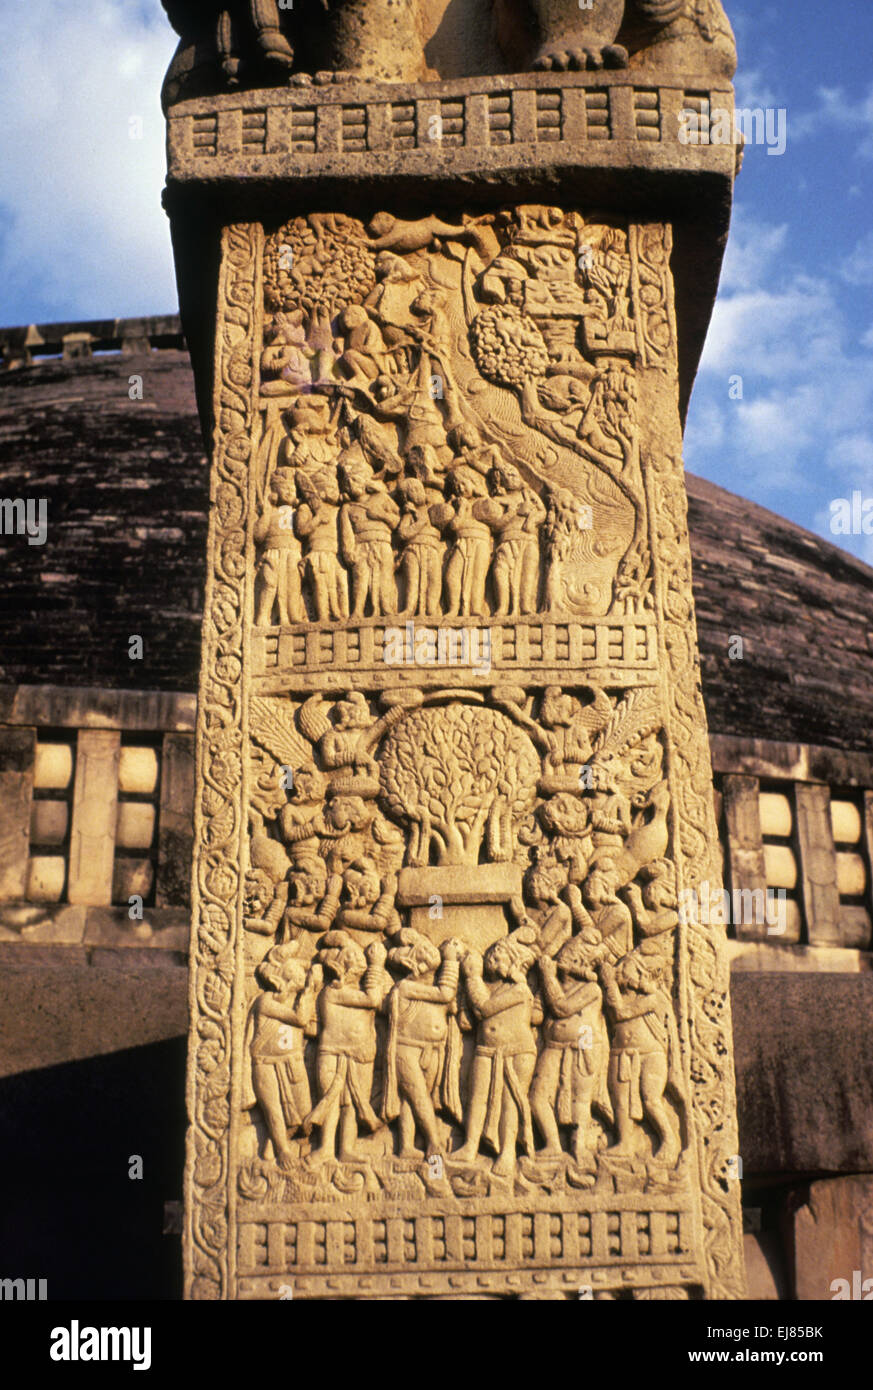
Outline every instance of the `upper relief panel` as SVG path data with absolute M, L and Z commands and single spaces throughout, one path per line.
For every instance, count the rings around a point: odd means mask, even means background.
M 588 70 L 631 68 L 663 81 L 680 75 L 723 80 L 732 77 L 737 62 L 733 35 L 720 0 L 602 0 L 584 7 L 569 0 L 450 0 L 300 0 L 286 8 L 276 0 L 236 0 L 236 4 L 196 0 L 162 0 L 181 41 L 163 87 L 165 107 L 185 98 L 240 88 L 266 88 L 357 79 L 397 82 L 439 81 L 506 72 Z

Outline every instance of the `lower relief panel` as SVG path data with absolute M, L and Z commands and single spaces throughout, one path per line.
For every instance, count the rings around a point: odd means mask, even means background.
M 523 205 L 458 221 L 310 214 L 273 229 L 227 228 L 220 297 L 211 561 L 200 720 L 187 1253 L 191 1297 L 731 1297 L 741 1293 L 729 1020 L 720 945 L 680 909 L 702 878 L 716 878 L 706 729 L 699 695 L 679 444 L 669 228 Z

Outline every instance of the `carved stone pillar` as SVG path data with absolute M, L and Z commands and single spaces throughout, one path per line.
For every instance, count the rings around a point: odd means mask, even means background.
M 540 4 L 539 72 L 475 78 L 456 66 L 391 83 L 391 52 L 368 53 L 367 4 L 356 3 L 324 41 L 343 82 L 294 75 L 292 20 L 253 6 L 250 33 L 185 31 L 168 83 L 169 190 L 182 308 L 212 454 L 212 502 L 197 755 L 185 1281 L 189 1298 L 482 1297 L 736 1298 L 743 1295 L 731 1033 L 721 932 L 678 910 L 699 883 L 718 881 L 707 732 L 699 684 L 681 455 L 681 421 L 716 286 L 734 175 L 735 147 L 679 140 L 680 111 L 733 110 L 721 6 L 691 6 L 658 27 L 641 1 L 567 19 L 550 47 L 548 3 Z M 444 4 L 423 7 L 436 48 Z M 503 52 L 519 63 L 503 14 Z

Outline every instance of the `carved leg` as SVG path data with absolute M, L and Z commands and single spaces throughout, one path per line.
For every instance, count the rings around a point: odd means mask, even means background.
M 536 543 L 526 543 L 522 552 L 519 563 L 519 612 L 523 615 L 529 615 L 537 612 L 537 600 L 539 581 L 539 555 Z
M 570 0 L 536 0 L 535 7 L 539 21 L 541 45 L 532 65 L 539 70 L 598 69 L 605 67 L 627 67 L 628 52 L 614 42 L 624 17 L 625 0 L 595 0 L 590 8 L 582 9 Z
M 490 557 L 488 543 L 474 542 L 471 546 L 468 575 L 467 592 L 467 602 L 463 607 L 463 611 L 470 616 L 487 617 L 487 606 L 485 600 L 485 587 Z
M 511 580 L 510 567 L 504 554 L 499 549 L 494 561 L 492 572 L 496 602 L 494 616 L 499 617 L 507 616 L 511 609 Z
M 467 1113 L 466 1138 L 465 1143 L 453 1156 L 456 1161 L 464 1163 L 476 1163 L 486 1114 L 492 1062 L 490 1057 L 475 1056 L 472 1069 L 471 1092 Z
M 355 1161 L 357 1157 L 357 1146 L 358 1132 L 356 1111 L 353 1104 L 347 1103 L 340 1106 L 340 1136 L 339 1157 L 341 1161 Z
M 559 1130 L 554 1110 L 557 1094 L 562 1053 L 556 1048 L 546 1048 L 538 1059 L 530 1096 L 532 1115 L 545 1141 L 545 1147 L 539 1152 L 544 1156 L 561 1156 L 562 1150 Z
M 516 1150 L 520 1120 L 519 1108 L 505 1084 L 499 1129 L 499 1154 L 492 1170 L 494 1176 L 510 1178 L 515 1172 L 517 1159 Z M 521 1055 L 512 1059 L 522 1093 L 526 1093 L 529 1087 L 535 1061 L 533 1056 Z
M 619 1069 L 623 1053 L 617 1052 L 611 1057 L 609 1066 L 608 1087 L 615 1117 L 617 1140 L 610 1147 L 610 1151 L 619 1156 L 633 1154 L 634 1124 L 630 1114 L 631 1104 L 631 1082 L 619 1079 Z
M 398 610 L 398 616 L 403 617 L 421 616 L 421 603 L 420 599 L 421 585 L 420 564 L 417 556 L 407 551 L 403 557 L 401 568 L 402 581 L 405 594 L 404 606 Z
M 594 1083 L 592 1078 L 583 1081 L 577 1079 L 577 1093 L 574 1108 L 574 1117 L 575 1127 L 573 1141 L 573 1153 L 576 1164 L 582 1166 L 590 1150 L 591 1105 L 592 1106 Z
M 274 1067 L 255 1063 L 253 1067 L 253 1080 L 255 1093 L 262 1110 L 273 1145 L 276 1160 L 279 1164 L 290 1162 L 291 1155 L 278 1084 Z
M 229 87 L 238 86 L 239 78 L 240 60 L 235 48 L 232 17 L 229 10 L 224 9 L 219 12 L 216 25 L 216 46 L 223 72 Z
M 658 1137 L 659 1143 L 654 1156 L 669 1167 L 674 1167 L 679 1158 L 680 1144 L 664 1096 L 668 1073 L 667 1057 L 654 1055 L 643 1059 L 640 1082 L 641 1098 L 644 1111 Z
M 463 554 L 456 548 L 450 552 L 445 575 L 446 600 L 445 613 L 447 617 L 457 617 L 460 613 L 464 589 L 464 576 L 465 562 Z
M 374 577 L 374 614 L 381 614 L 387 616 L 396 615 L 398 604 L 396 586 L 394 578 L 393 555 L 389 545 L 385 545 L 377 573 Z
M 409 1109 L 410 1126 L 406 1137 L 401 1122 L 401 1156 L 406 1157 L 422 1156 L 414 1144 L 415 1118 L 431 1149 L 440 1149 L 440 1140 L 437 1119 L 419 1058 L 420 1054 L 415 1049 L 415 1055 L 408 1058 L 401 1057 L 399 1050 L 397 1061 L 398 1079 L 406 1095 L 406 1104 Z
M 423 577 L 420 592 L 420 616 L 435 617 L 440 616 L 441 610 L 442 573 L 440 553 L 435 550 L 428 550 L 426 554 Z
M 366 567 L 359 561 L 354 561 L 352 567 L 351 577 L 352 609 L 351 615 L 353 619 L 358 619 L 364 616 L 369 585 Z
M 344 619 L 349 617 L 349 603 L 347 577 L 337 561 L 333 560 L 333 567 L 330 574 L 330 592 L 329 617 L 337 619 Z
M 250 14 L 257 41 L 265 59 L 286 69 L 291 69 L 295 52 L 281 31 L 279 8 L 275 0 L 250 0 Z
M 334 1157 L 336 1132 L 338 1127 L 340 1106 L 338 1101 L 330 1106 L 321 1124 L 320 1143 L 312 1151 L 306 1161 L 309 1166 L 314 1166 Z M 339 1064 L 338 1057 L 331 1055 L 319 1057 L 317 1064 L 317 1076 L 319 1091 L 322 1096 L 328 1091 Z M 308 1129 L 308 1125 L 304 1124 L 304 1130 Z
M 279 586 L 279 577 L 278 570 L 273 558 L 269 558 L 265 555 L 262 560 L 260 571 L 260 591 L 255 622 L 256 626 L 267 626 L 271 624 L 274 604 L 276 599 Z

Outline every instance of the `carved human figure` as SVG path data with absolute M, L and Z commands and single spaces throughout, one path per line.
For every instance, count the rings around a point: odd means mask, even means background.
M 638 949 L 641 957 L 655 957 L 656 961 L 669 962 L 673 948 L 671 935 L 679 924 L 675 866 L 670 860 L 659 858 L 644 866 L 638 875 L 644 880 L 642 889 L 634 882 L 627 885 L 624 892 L 633 913 L 636 930 L 641 939 Z
M 471 1070 L 470 1093 L 465 1116 L 466 1141 L 452 1156 L 457 1163 L 476 1163 L 482 1136 L 498 1154 L 492 1170 L 495 1177 L 511 1178 L 516 1168 L 516 1145 L 520 1129 L 526 1154 L 533 1156 L 534 1144 L 528 1092 L 536 1061 L 537 1049 L 533 1025 L 542 1021 L 542 1008 L 527 983 L 527 976 L 537 956 L 532 946 L 535 932 L 522 928 L 490 946 L 484 958 L 471 949 L 463 960 L 466 993 L 477 1022 L 475 1054 Z M 483 979 L 483 963 L 490 980 Z
M 539 961 L 546 1012 L 542 1033 L 544 1045 L 538 1059 L 530 1095 L 531 1111 L 545 1141 L 544 1157 L 562 1153 L 559 1124 L 573 1127 L 573 1154 L 576 1164 L 583 1165 L 591 1148 L 592 1106 L 596 1103 L 610 1117 L 606 1087 L 609 1044 L 602 1009 L 602 994 L 595 967 L 596 950 L 577 936 L 564 943 L 556 959 L 544 954 Z
M 561 864 L 547 851 L 542 851 L 525 876 L 525 886 L 527 897 L 526 911 L 528 918 L 536 924 L 539 932 L 538 945 L 540 950 L 550 957 L 555 955 L 572 934 L 573 920 L 569 907 L 560 897 L 567 884 L 568 878 L 566 866 Z
M 313 936 L 319 936 L 330 930 L 339 909 L 341 880 L 335 875 L 329 877 L 324 862 L 320 859 L 314 859 L 291 871 L 288 878 L 288 899 L 283 917 L 280 940 L 300 943 L 303 954 L 311 953 Z M 304 933 L 310 933 L 308 945 Z
M 386 352 L 386 347 L 379 329 L 370 317 L 365 307 L 358 305 L 350 305 L 339 315 L 338 326 L 346 345 L 339 361 L 351 379 L 362 378 L 368 383 L 391 369 L 391 360 Z
M 588 870 L 592 849 L 590 818 L 588 805 L 580 796 L 567 792 L 561 792 L 541 804 L 538 813 L 540 823 L 550 837 L 551 850 L 557 860 L 565 866 L 571 886 L 581 884 Z
M 578 501 L 568 489 L 554 487 L 549 490 L 546 516 L 543 532 L 545 555 L 545 567 L 543 612 L 564 612 L 566 607 L 566 596 L 564 578 L 580 519 L 580 509 Z
M 291 406 L 281 412 L 285 436 L 279 448 L 279 459 L 282 464 L 299 470 L 322 468 L 333 465 L 337 450 L 336 424 L 329 397 L 324 393 L 298 395 Z
M 335 919 L 335 926 L 352 934 L 352 940 L 355 932 L 393 934 L 401 928 L 401 920 L 395 906 L 397 883 L 394 874 L 383 874 L 375 860 L 368 855 L 351 862 L 344 870 L 341 880 L 340 906 Z
M 587 767 L 593 751 L 592 734 L 603 727 L 612 713 L 612 705 L 607 695 L 599 688 L 594 691 L 593 701 L 583 708 L 577 699 L 557 686 L 549 686 L 544 690 L 539 713 L 540 722 L 547 735 L 549 749 L 546 759 L 548 766 L 559 772 Z
M 350 864 L 366 856 L 376 847 L 383 847 L 387 852 L 385 859 L 391 858 L 392 850 L 399 840 L 402 853 L 402 835 L 397 828 L 389 823 L 373 805 L 360 796 L 352 794 L 331 795 L 323 810 L 311 820 L 297 827 L 290 827 L 284 831 L 285 839 L 289 847 L 299 840 L 305 840 L 309 844 L 315 839 L 326 863 L 328 875 L 343 875 Z
M 485 522 L 495 537 L 492 577 L 495 597 L 495 616 L 524 615 L 536 612 L 540 569 L 539 528 L 546 515 L 546 510 L 537 494 L 525 485 L 518 470 L 511 463 L 501 462 L 490 469 L 488 475 L 489 498 L 473 502 L 473 514 L 477 520 Z
M 266 868 L 254 867 L 247 872 L 244 885 L 245 926 L 247 930 L 266 936 L 275 936 L 284 912 L 288 895 L 288 885 L 284 882 L 276 883 Z
M 265 80 L 284 80 L 294 65 L 294 50 L 282 30 L 280 16 L 280 0 L 244 0 L 240 5 L 223 0 L 161 0 L 173 26 L 182 37 L 181 49 L 188 43 L 206 47 L 213 61 L 217 61 L 226 86 L 238 86 L 242 75 L 241 52 L 248 49 L 251 69 L 260 71 Z M 181 53 L 176 56 L 168 74 L 164 92 L 165 104 L 189 93 L 193 76 L 203 82 L 202 65 L 185 61 Z
M 308 386 L 311 380 L 306 328 L 303 322 L 304 314 L 301 309 L 290 313 L 277 312 L 272 325 L 264 332 L 268 340 L 261 356 L 261 395 L 265 397 L 291 397 L 302 388 Z
M 445 574 L 446 616 L 487 616 L 485 589 L 492 548 L 490 528 L 474 514 L 475 500 L 481 495 L 473 473 L 460 466 L 449 475 L 446 485 L 447 503 L 439 511 L 438 520 L 450 538 Z
M 357 444 L 364 459 L 370 466 L 380 481 L 384 482 L 399 475 L 403 469 L 403 460 L 392 446 L 389 432 L 385 429 L 384 425 L 372 419 L 367 414 L 359 414 L 352 421 L 347 429 L 349 445 Z
M 270 625 L 277 610 L 279 625 L 305 621 L 306 615 L 303 603 L 299 568 L 301 556 L 299 543 L 294 533 L 294 516 L 297 499 L 296 479 L 292 470 L 278 467 L 271 480 L 268 498 L 254 528 L 254 540 L 261 548 L 258 566 L 258 598 L 255 620 L 256 625 Z
M 399 374 L 380 377 L 374 382 L 370 393 L 365 393 L 359 387 L 357 393 L 375 416 L 396 423 L 402 439 L 402 449 L 405 454 L 414 446 L 429 446 L 447 460 L 449 451 L 446 441 L 446 427 L 432 390 L 432 383 L 427 373 L 422 376 L 417 367 L 414 375 L 409 379 Z M 407 332 L 406 341 L 411 342 Z
M 232 88 L 240 84 L 283 85 L 294 69 L 377 81 L 416 82 L 426 73 L 423 0 L 335 0 L 313 9 L 282 0 L 165 0 L 164 7 L 182 40 L 164 85 L 164 105 L 219 85 Z M 563 0 L 479 0 L 483 13 L 491 3 L 496 13 L 496 34 L 507 71 L 519 71 L 532 64 L 535 68 L 560 70 L 627 66 L 629 50 L 633 65 L 731 77 L 736 67 L 736 46 L 720 0 L 597 0 L 590 6 Z M 295 72 L 292 81 L 308 80 Z
M 375 479 L 368 465 L 345 462 L 340 465 L 339 478 L 343 501 L 340 513 L 340 550 L 351 574 L 351 616 L 358 620 L 365 615 L 368 598 L 373 616 L 397 614 L 397 601 L 392 544 L 392 534 L 400 518 L 399 509 L 383 485 Z
M 427 505 L 442 504 L 444 500 L 444 492 L 445 468 L 432 446 L 413 445 L 406 450 L 404 470 L 405 477 L 419 481 L 424 489 Z
M 249 1008 L 245 1044 L 251 1063 L 249 1105 L 260 1104 L 272 1142 L 276 1160 L 282 1167 L 291 1168 L 292 1156 L 289 1140 L 300 1128 L 311 1107 L 310 1089 L 304 1058 L 305 1034 L 314 1031 L 315 1000 L 322 983 L 321 967 L 315 964 L 310 971 L 296 953 L 296 944 L 274 946 L 256 970 L 256 977 L 264 988 Z
M 444 545 L 440 529 L 432 522 L 424 486 L 416 477 L 402 479 L 397 488 L 401 513 L 396 534 L 403 547 L 400 560 L 400 568 L 405 590 L 405 601 L 400 615 L 426 617 L 439 615 L 442 589 L 442 566 Z
M 376 284 L 365 301 L 365 306 L 381 328 L 383 339 L 394 360 L 394 370 L 409 369 L 412 365 L 411 344 L 407 330 L 411 304 L 419 292 L 422 284 L 419 269 L 391 251 L 381 249 L 376 256 L 375 263 Z
M 303 578 L 308 583 L 314 604 L 314 615 L 318 621 L 342 620 L 348 617 L 349 609 L 346 574 L 338 558 L 338 522 L 340 495 L 336 475 L 332 469 L 324 468 L 311 473 L 301 471 L 297 477 L 297 490 L 302 502 L 295 515 L 295 529 L 302 542 L 303 558 Z
M 317 956 L 328 979 L 318 997 L 318 1047 L 316 1069 L 320 1100 L 302 1122 L 303 1132 L 308 1135 L 315 1128 L 320 1129 L 320 1141 L 306 1161 L 314 1166 L 336 1156 L 341 1160 L 354 1161 L 360 1157 L 358 1145 L 358 1120 L 371 1132 L 381 1125 L 371 1103 L 376 1045 L 376 1015 L 392 982 L 384 967 L 387 952 L 380 942 L 374 942 L 364 953 L 344 931 L 329 931 Z
M 680 1133 L 665 1098 L 669 1087 L 680 1106 L 684 1107 L 684 1088 L 681 1078 L 678 1034 L 671 1000 L 661 987 L 657 976 L 635 950 L 615 968 L 607 961 L 600 961 L 599 968 L 612 1035 L 608 1080 L 618 1138 L 609 1151 L 616 1156 L 634 1156 L 636 1145 L 636 1125 L 646 1119 L 655 1131 L 657 1142 L 654 1157 L 668 1168 L 675 1167 L 681 1152 Z
M 294 865 L 301 867 L 310 863 L 318 855 L 318 837 L 314 827 L 322 807 L 326 784 L 323 775 L 314 767 L 310 765 L 296 769 L 292 785 L 287 791 L 286 803 L 279 812 L 280 835 L 287 848 L 289 857 Z
M 593 944 L 604 943 L 604 954 L 618 961 L 631 950 L 633 945 L 633 921 L 629 907 L 617 896 L 624 879 L 621 867 L 609 854 L 595 853 L 581 892 L 578 886 L 571 883 L 566 890 L 566 897 L 576 925 L 581 932 L 584 940 Z
M 328 771 L 345 773 L 351 777 L 359 773 L 376 775 L 375 750 L 384 735 L 403 718 L 409 707 L 409 700 L 405 705 L 393 704 L 380 718 L 375 718 L 364 695 L 359 691 L 353 691 L 333 704 L 330 718 L 326 712 L 326 706 L 319 695 L 311 696 L 301 708 L 299 717 L 300 727 L 316 748 L 323 767 Z
M 405 927 L 394 938 L 399 943 L 388 950 L 388 963 L 405 974 L 388 995 L 385 1006 L 389 1021 L 383 1115 L 386 1121 L 398 1120 L 400 1158 L 422 1157 L 415 1145 L 416 1125 L 425 1139 L 427 1155 L 443 1151 L 445 1142 L 437 1113 L 441 1108 L 460 1123 L 462 1116 L 459 1091 L 460 1035 L 456 1019 L 461 943 L 449 938 L 439 949 L 420 933 Z
M 501 464 L 501 455 L 496 446 L 484 442 L 480 431 L 476 426 L 465 420 L 455 425 L 447 433 L 447 441 L 451 448 L 454 456 L 452 465 L 453 469 L 472 470 L 487 479 L 490 471 Z
M 608 848 L 621 849 L 631 830 L 632 824 L 632 813 L 630 800 L 621 786 L 622 766 L 618 760 L 608 763 L 596 761 L 591 766 L 589 782 L 589 811 L 595 850 Z

